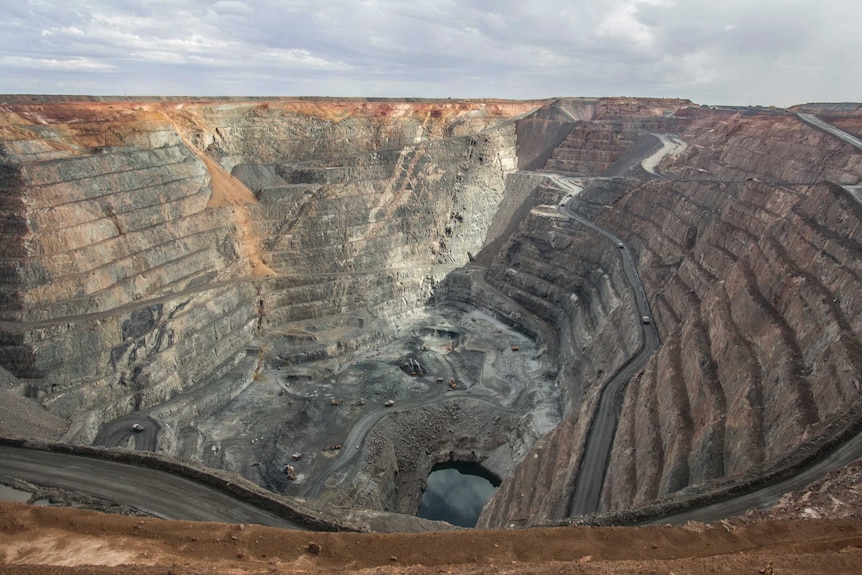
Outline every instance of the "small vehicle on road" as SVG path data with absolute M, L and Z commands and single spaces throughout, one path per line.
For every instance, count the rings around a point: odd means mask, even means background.
M 647 325 L 651 323 L 651 318 L 648 316 L 644 315 L 643 317 L 642 315 L 642 323 L 646 325 Z
M 623 242 L 618 242 L 617 244 L 618 248 L 623 249 L 625 248 L 625 246 Z
M 385 407 L 391 407 L 395 404 L 394 400 L 387 400 L 384 404 Z
M 132 424 L 131 429 L 135 432 L 141 432 L 145 429 L 143 425 L 139 423 L 136 423 Z

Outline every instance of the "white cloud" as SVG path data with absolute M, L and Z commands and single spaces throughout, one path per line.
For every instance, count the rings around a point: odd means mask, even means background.
M 37 58 L 18 56 L 0 56 L 0 70 L 4 67 L 23 68 L 29 68 L 39 70 L 61 70 L 86 72 L 111 70 L 115 68 L 113 65 L 99 61 L 86 58 L 53 59 L 47 58 Z
M 639 49 L 649 49 L 654 46 L 656 38 L 653 29 L 642 22 L 637 17 L 639 1 L 615 3 L 602 20 L 598 28 L 598 36 L 615 41 L 632 44 Z
M 555 95 L 630 95 L 687 97 L 702 103 L 757 103 L 786 105 L 816 99 L 851 100 L 862 94 L 862 78 L 855 60 L 862 47 L 855 23 L 862 20 L 862 4 L 854 0 L 822 0 L 814 11 L 806 0 L 725 0 L 720 3 L 704 0 L 426 0 L 254 0 L 135 0 L 39 0 L 9 0 L 0 16 L 0 77 L 4 78 L 3 91 L 60 91 L 70 85 L 96 93 L 116 93 L 116 86 L 133 86 L 148 93 L 338 95 L 534 98 Z

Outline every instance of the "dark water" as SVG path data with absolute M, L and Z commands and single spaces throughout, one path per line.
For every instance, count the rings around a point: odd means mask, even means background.
M 452 462 L 435 466 L 427 478 L 427 484 L 417 516 L 422 518 L 446 521 L 457 526 L 474 527 L 484 505 L 494 492 L 499 484 L 499 480 L 478 464 L 463 462 Z

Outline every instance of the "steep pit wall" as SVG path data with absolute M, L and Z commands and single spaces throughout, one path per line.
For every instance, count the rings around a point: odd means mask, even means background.
M 435 286 L 452 270 L 465 264 L 484 244 L 492 219 L 504 197 L 506 177 L 515 167 L 515 130 L 512 124 L 472 136 L 458 137 L 325 161 L 257 167 L 251 186 L 259 191 L 262 203 L 251 208 L 255 232 L 263 238 L 263 258 L 279 277 L 266 283 L 261 299 L 263 337 L 293 338 L 292 346 L 274 341 L 269 346 L 268 361 L 289 364 L 335 356 L 367 344 L 396 337 L 392 317 L 425 304 L 431 297 Z M 237 166 L 239 176 L 253 171 L 246 166 Z
M 834 137 L 802 123 L 796 116 L 785 111 L 731 110 L 709 110 L 693 108 L 678 111 L 676 116 L 687 119 L 682 137 L 690 144 L 686 150 L 674 158 L 668 158 L 659 165 L 658 171 L 671 179 L 686 180 L 740 181 L 750 178 L 776 183 L 814 183 L 826 180 L 841 184 L 854 184 L 858 182 L 862 157 L 851 147 Z
M 656 290 L 655 305 L 667 334 L 665 343 L 642 378 L 632 383 L 624 408 L 626 425 L 615 443 L 611 485 L 605 496 L 614 508 L 641 502 L 726 475 L 743 475 L 753 466 L 785 456 L 801 442 L 809 440 L 858 401 L 862 361 L 856 298 L 845 296 L 858 290 L 859 257 L 851 252 L 858 245 L 854 230 L 860 207 L 838 188 L 828 184 L 789 188 L 751 182 L 727 187 L 721 194 L 712 189 L 713 208 L 721 215 L 713 230 L 699 226 L 690 248 L 664 278 L 649 273 L 645 282 Z M 773 197 L 778 214 L 739 204 L 764 194 Z M 641 256 L 667 260 L 669 253 L 654 239 Z M 666 203 L 681 215 L 680 203 L 694 198 L 690 196 Z M 721 249 L 721 258 L 706 260 L 698 254 Z M 653 187 L 649 202 L 661 205 L 661 191 Z M 830 205 L 836 214 L 827 220 L 822 206 Z M 661 227 L 669 233 L 673 228 L 666 220 Z M 636 449 L 640 457 L 629 458 L 630 449 Z M 694 261 L 710 262 L 703 268 Z M 629 221 L 632 231 L 642 233 Z
M 385 319 L 355 339 L 355 346 L 386 335 L 386 316 L 426 302 L 435 283 L 479 250 L 503 192 L 505 177 L 515 166 L 515 124 L 469 136 L 535 108 L 538 103 L 494 101 L 365 101 L 361 100 L 149 101 L 72 99 L 49 103 L 9 98 L 0 110 L 0 177 L 4 241 L 0 291 L 1 361 L 18 379 L 8 388 L 40 402 L 55 414 L 75 422 L 66 439 L 90 442 L 100 423 L 128 412 L 151 409 L 187 391 L 199 392 L 247 359 L 252 338 L 278 333 L 293 321 L 360 313 Z M 175 403 L 169 410 L 178 427 L 206 416 L 200 409 L 224 404 L 219 401 Z M 227 400 L 248 382 L 217 386 Z M 343 352 L 336 337 L 334 354 Z
M 681 109 L 692 105 L 689 100 L 658 99 L 601 98 L 592 103 L 589 116 L 568 112 L 571 122 L 565 137 L 556 141 L 554 147 L 542 154 L 543 163 L 533 162 L 530 169 L 581 176 L 599 176 L 605 174 L 646 136 L 655 133 L 677 132 L 682 121 L 673 114 Z M 575 106 L 578 100 L 563 100 L 560 108 L 583 109 Z
M 395 150 L 418 143 L 475 134 L 541 107 L 542 101 L 471 100 L 385 100 L 308 98 L 304 99 L 273 99 L 235 102 L 201 101 L 185 103 L 180 106 L 157 106 L 170 115 L 177 130 L 197 148 L 205 151 L 229 172 L 240 164 L 273 165 L 285 163 L 324 162 L 341 162 L 344 157 L 384 150 Z
M 539 169 L 544 166 L 552 152 L 571 132 L 576 121 L 590 121 L 595 113 L 596 99 L 579 98 L 556 100 L 517 122 L 519 169 L 526 171 Z
M 619 509 L 726 476 L 743 476 L 754 466 L 784 458 L 801 443 L 817 438 L 822 429 L 853 410 L 859 399 L 859 382 L 862 377 L 859 312 L 856 300 L 860 268 L 858 223 L 862 208 L 845 190 L 821 180 L 856 183 L 862 175 L 859 156 L 848 146 L 791 118 L 768 115 L 729 117 L 710 133 L 693 128 L 689 136 L 693 151 L 660 167 L 663 173 L 690 174 L 693 165 L 701 177 L 717 172 L 722 182 L 655 182 L 634 192 L 599 219 L 628 236 L 639 251 L 644 278 L 665 342 L 642 376 L 630 384 L 603 500 L 607 509 Z
M 67 420 L 79 418 L 69 437 L 90 441 L 98 424 L 117 415 L 151 407 L 199 383 L 243 350 L 255 327 L 254 286 L 236 280 L 250 276 L 249 243 L 241 238 L 233 209 L 206 209 L 212 192 L 213 175 L 159 114 L 102 106 L 67 105 L 55 107 L 33 106 L 8 107 L 3 114 L 3 162 L 15 179 L 4 178 L 4 197 L 19 197 L 14 225 L 4 229 L 9 246 L 23 246 L 3 252 L 4 292 L 15 294 L 3 304 L 3 364 L 23 382 L 18 390 Z
M 563 192 L 553 187 L 541 186 L 536 192 L 552 205 L 534 209 L 497 258 L 487 275 L 487 282 L 549 325 L 557 338 L 559 370 L 556 380 L 560 393 L 564 417 L 563 423 L 541 439 L 531 451 L 518 458 L 518 463 L 486 506 L 477 524 L 482 527 L 529 524 L 534 516 L 559 516 L 565 513 L 587 430 L 603 386 L 640 346 L 638 318 L 631 290 L 622 271 L 622 263 L 616 246 L 558 211 L 556 205 Z
M 539 197 L 536 191 L 540 184 L 545 180 L 545 176 L 539 174 L 519 171 L 508 175 L 505 187 L 505 194 L 493 217 L 481 250 L 472 260 L 480 266 L 487 267 L 491 265 L 493 259 L 518 228 L 531 209 L 537 206 L 539 202 Z M 521 134 L 519 125 L 517 140 L 519 144 L 518 149 L 521 150 Z
M 633 297 L 622 273 L 622 263 L 615 245 L 561 213 L 554 203 L 533 209 L 522 222 L 519 230 L 498 255 L 486 276 L 486 282 L 554 328 L 559 340 L 561 372 L 558 381 L 566 414 L 580 405 L 588 388 L 614 371 L 640 345 Z M 560 192 L 556 187 L 541 185 L 537 190 L 539 197 L 560 198 Z M 602 348 L 604 353 L 593 353 Z
M 644 370 L 628 384 L 602 498 L 602 509 L 623 509 L 733 481 L 748 483 L 751 474 L 783 460 L 803 443 L 825 441 L 820 432 L 859 412 L 860 330 L 856 293 L 859 289 L 859 203 L 844 189 L 825 180 L 854 186 L 861 179 L 860 156 L 852 148 L 780 111 L 714 110 L 680 109 L 673 124 L 690 147 L 678 156 L 665 158 L 657 169 L 667 180 L 617 180 L 618 184 L 589 187 L 579 198 L 579 209 L 618 235 L 638 254 L 638 266 L 664 343 Z M 590 413 L 581 409 L 537 445 L 532 460 L 546 461 L 544 467 L 524 464 L 504 484 L 486 508 L 479 525 L 533 524 L 566 514 L 559 495 L 567 490 L 579 460 L 567 455 L 583 443 Z M 577 146 L 564 144 L 555 152 L 563 161 L 580 162 L 586 171 L 603 169 L 610 157 L 592 166 Z M 857 119 L 850 116 L 843 124 L 854 126 Z

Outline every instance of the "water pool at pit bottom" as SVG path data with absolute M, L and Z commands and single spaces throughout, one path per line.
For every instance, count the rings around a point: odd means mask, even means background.
M 435 465 L 427 479 L 427 484 L 417 516 L 421 518 L 443 521 L 462 527 L 474 527 L 484 505 L 496 490 L 501 481 L 478 463 L 454 461 Z

